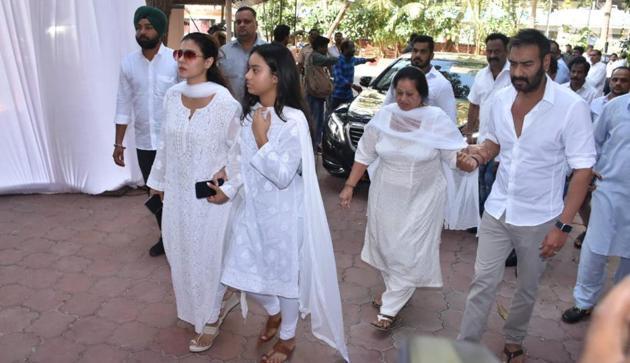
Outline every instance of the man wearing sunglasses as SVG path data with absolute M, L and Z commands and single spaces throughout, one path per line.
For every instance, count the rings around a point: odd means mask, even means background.
M 115 118 L 116 130 L 113 155 L 114 163 L 121 167 L 125 167 L 125 159 L 124 152 L 126 148 L 123 143 L 127 127 L 130 123 L 134 124 L 136 152 L 140 169 L 145 183 L 151 170 L 159 140 L 160 125 L 164 117 L 162 110 L 163 98 L 166 90 L 177 82 L 177 65 L 172 56 L 173 51 L 162 45 L 161 41 L 167 29 L 167 16 L 157 8 L 146 6 L 140 6 L 136 11 L 134 17 L 134 24 L 136 31 L 136 40 L 141 49 L 135 51 L 129 54 L 122 60 L 117 99 L 116 114 Z M 149 251 L 151 256 L 158 256 L 164 254 L 164 249 L 161 236 L 158 241 Z M 158 225 L 161 225 L 161 212 L 156 215 Z

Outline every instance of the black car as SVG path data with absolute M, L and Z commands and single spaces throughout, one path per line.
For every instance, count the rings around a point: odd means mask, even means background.
M 361 77 L 360 84 L 366 88 L 350 103 L 341 105 L 333 111 L 324 126 L 324 137 L 322 143 L 322 155 L 323 165 L 330 174 L 343 176 L 348 174 L 354 161 L 354 155 L 358 142 L 362 135 L 364 128 L 382 104 L 391 82 L 398 70 L 411 64 L 410 55 L 406 54 L 397 59 L 375 78 L 367 77 Z M 442 72 L 448 80 L 452 83 L 457 103 L 458 119 L 458 126 L 463 125 L 466 121 L 468 106 L 467 96 L 477 71 L 484 66 L 483 62 L 472 58 L 463 60 L 459 57 L 447 54 L 437 54 L 432 61 L 433 66 Z

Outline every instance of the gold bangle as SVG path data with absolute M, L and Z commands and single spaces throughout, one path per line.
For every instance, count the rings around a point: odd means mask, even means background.
M 344 186 L 351 187 L 351 188 L 355 188 L 356 186 L 357 185 L 352 185 L 348 183 L 345 183 Z

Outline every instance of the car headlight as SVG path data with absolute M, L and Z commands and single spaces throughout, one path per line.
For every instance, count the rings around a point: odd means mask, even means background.
M 345 138 L 343 130 L 344 126 L 343 122 L 338 115 L 338 114 L 333 112 L 330 117 L 328 122 L 328 126 L 330 130 L 332 136 L 334 140 L 339 142 L 343 142 Z

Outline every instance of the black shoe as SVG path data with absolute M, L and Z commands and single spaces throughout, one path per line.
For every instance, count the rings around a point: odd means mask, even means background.
M 515 250 L 512 250 L 505 262 L 505 266 L 508 267 L 513 267 L 517 265 L 517 256 Z
M 160 256 L 165 254 L 162 238 L 160 238 L 158 242 L 153 246 L 150 248 L 149 252 L 150 256 L 155 257 Z
M 564 311 L 562 315 L 562 321 L 569 324 L 573 324 L 586 319 L 591 315 L 592 309 L 581 309 L 575 306 Z

